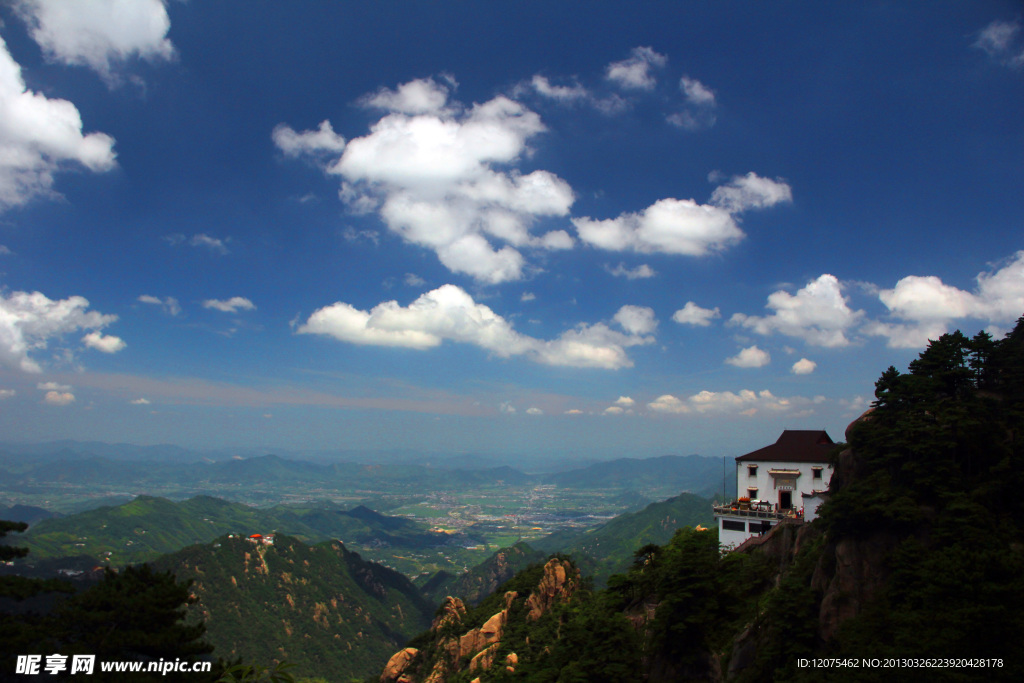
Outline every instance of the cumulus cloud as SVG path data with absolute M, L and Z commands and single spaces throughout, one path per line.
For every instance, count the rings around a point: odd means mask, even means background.
M 167 36 L 171 23 L 162 0 L 91 0 L 87 2 L 67 2 L 63 0 L 15 0 L 15 8 L 19 16 L 28 23 L 30 35 L 40 46 L 48 58 L 67 64 L 89 66 L 110 83 L 117 82 L 113 72 L 114 66 L 134 57 L 155 61 L 171 60 L 176 52 Z
M 622 406 L 627 408 L 631 407 L 635 404 L 635 400 L 630 397 L 625 396 L 621 396 L 615 401 L 615 405 Z
M 612 319 L 621 326 L 628 334 L 635 335 L 645 335 L 653 333 L 657 327 L 657 323 L 653 309 L 646 307 L 628 305 L 621 307 Z
M 630 280 L 651 278 L 657 275 L 656 271 L 647 264 L 643 264 L 631 269 L 626 268 L 623 263 L 619 263 L 615 268 L 605 265 L 605 269 L 611 274 L 616 277 L 624 277 Z
M 815 362 L 805 358 L 802 358 L 793 364 L 791 371 L 794 374 L 810 374 L 816 369 L 817 365 Z
M 701 256 L 724 249 L 739 241 L 744 235 L 729 212 L 714 206 L 701 205 L 691 199 L 684 200 L 670 198 L 661 200 L 639 213 L 623 213 L 616 219 L 597 220 L 587 217 L 571 219 L 581 240 L 592 246 L 611 251 L 634 251 L 642 253 L 662 253 Z
M 729 183 L 717 187 L 712 194 L 710 202 L 714 205 L 722 208 L 732 213 L 737 213 L 753 209 L 767 208 L 780 203 L 787 203 L 792 201 L 792 189 L 783 179 L 771 179 L 758 176 L 752 171 L 743 176 L 734 176 Z
M 125 348 L 126 344 L 121 338 L 111 335 L 104 335 L 98 332 L 91 332 L 83 337 L 82 341 L 86 346 L 100 351 L 104 353 L 113 354 Z
M 604 414 L 611 415 L 619 415 L 625 412 L 624 408 L 617 406 L 608 406 L 603 412 Z
M 789 410 L 795 406 L 813 402 L 807 399 L 793 399 L 776 397 L 768 390 L 757 391 L 745 390 L 735 393 L 729 391 L 715 392 L 704 390 L 685 399 L 681 399 L 669 394 L 663 395 L 648 404 L 648 408 L 655 412 L 670 414 L 680 414 L 695 413 L 699 414 L 718 413 L 740 414 L 749 416 L 761 411 L 780 412 Z
M 680 88 L 684 94 L 685 106 L 681 111 L 668 115 L 667 120 L 672 124 L 688 130 L 697 130 L 712 127 L 716 121 L 715 111 L 717 104 L 714 92 L 698 80 L 683 75 L 680 82 Z
M 544 411 L 539 408 L 532 406 L 526 410 L 526 414 L 534 416 L 544 415 Z
M 824 274 L 794 294 L 781 290 L 769 295 L 766 307 L 773 311 L 772 315 L 757 317 L 738 313 L 733 315 L 730 322 L 741 325 L 763 335 L 769 335 L 775 332 L 803 339 L 809 344 L 828 347 L 843 347 L 851 343 L 845 334 L 862 319 L 864 312 L 850 309 L 842 292 L 842 286 L 836 276 Z
M 0 365 L 28 372 L 40 372 L 42 367 L 29 355 L 35 351 L 45 349 L 51 341 L 60 340 L 64 335 L 80 330 L 98 331 L 117 320 L 117 315 L 107 315 L 88 310 L 89 303 L 84 297 L 74 296 L 61 300 L 52 300 L 38 292 L 19 292 L 0 296 Z
M 878 291 L 879 298 L 889 311 L 891 320 L 870 321 L 862 328 L 866 333 L 887 338 L 888 346 L 898 348 L 917 348 L 951 330 L 955 320 L 966 318 L 982 319 L 992 324 L 1013 322 L 1024 310 L 1024 251 L 1019 251 L 1005 265 L 991 272 L 980 272 L 976 278 L 977 285 L 974 292 L 968 292 L 944 283 L 936 276 L 907 276 L 898 281 L 894 288 Z
M 42 401 L 49 405 L 58 406 L 65 406 L 70 404 L 75 401 L 75 395 L 69 392 L 48 391 Z
M 181 312 L 181 308 L 177 299 L 169 296 L 163 299 L 150 295 L 142 295 L 137 298 L 138 302 L 161 306 L 165 312 L 172 316 L 176 316 Z
M 402 281 L 407 285 L 413 287 L 421 287 L 426 284 L 426 281 L 421 277 L 416 274 L 412 273 L 406 273 Z
M 743 348 L 736 356 L 725 359 L 725 363 L 741 368 L 755 368 L 762 367 L 770 363 L 770 354 L 754 345 L 754 346 Z
M 4 400 L 12 398 L 16 395 L 16 390 L 8 389 L 0 389 L 0 400 Z
M 984 51 L 991 59 L 999 64 L 1013 68 L 1019 68 L 1024 67 L 1024 48 L 1017 39 L 1021 26 L 1020 21 L 1010 22 L 995 20 L 982 30 L 973 46 Z
M 327 156 L 341 153 L 344 149 L 346 142 L 345 138 L 335 133 L 329 120 L 323 120 L 317 130 L 309 130 L 298 132 L 284 124 L 280 124 L 272 130 L 272 139 L 275 145 L 286 155 L 293 158 L 305 155 L 316 157 Z
M 641 313 L 620 310 L 615 319 L 625 333 L 613 329 L 604 323 L 580 324 L 552 340 L 537 339 L 515 331 L 510 323 L 485 305 L 477 303 L 461 288 L 448 284 L 426 293 L 404 308 L 395 301 L 380 303 L 368 312 L 339 301 L 316 311 L 296 331 L 307 334 L 320 334 L 353 344 L 399 347 L 423 350 L 436 347 L 446 340 L 473 345 L 486 350 L 498 357 L 524 356 L 536 362 L 550 365 L 617 369 L 633 365 L 626 352 L 627 347 L 651 343 L 655 340 L 641 331 L 650 328 L 651 322 Z
M 236 313 L 240 310 L 255 310 L 256 306 L 248 299 L 240 296 L 236 296 L 226 300 L 209 299 L 202 302 L 203 307 L 209 309 L 214 309 L 223 312 L 232 313 Z
M 632 50 L 630 58 L 609 64 L 606 70 L 606 78 L 622 88 L 636 90 L 652 90 L 656 84 L 656 80 L 651 72 L 653 68 L 662 67 L 667 63 L 667 57 L 656 52 L 651 47 L 637 47 Z
M 702 308 L 692 301 L 688 301 L 683 308 L 678 310 L 673 314 L 672 319 L 676 322 L 682 324 L 686 324 L 703 327 L 707 327 L 711 325 L 711 320 L 720 318 L 721 317 L 719 308 L 709 309 Z
M 152 403 L 148 399 L 144 398 L 139 398 L 130 401 L 130 404 L 135 405 L 149 405 Z
M 439 83 L 432 78 L 418 79 L 400 85 L 394 90 L 383 88 L 372 94 L 362 97 L 360 102 L 363 106 L 411 115 L 440 113 L 445 110 L 450 91 L 456 86 L 453 78 L 446 77 L 447 84 Z
M 614 251 L 635 251 L 643 253 L 662 253 L 700 256 L 723 250 L 744 238 L 734 214 L 754 208 L 763 208 L 792 199 L 788 185 L 749 173 L 745 176 L 736 176 L 729 183 L 716 189 L 712 195 L 711 204 L 699 204 L 693 199 L 661 199 L 640 213 L 623 213 L 616 219 L 597 220 L 587 217 L 572 219 L 581 240 L 594 247 Z
M 387 111 L 365 135 L 349 140 L 340 154 L 338 148 L 311 143 L 308 152 L 334 154 L 325 171 L 342 179 L 341 198 L 355 213 L 377 212 L 388 228 L 410 243 L 433 250 L 448 269 L 490 284 L 522 279 L 526 262 L 522 249 L 569 249 L 574 239 L 563 229 L 537 236 L 530 231 L 539 218 L 566 216 L 575 198 L 570 185 L 554 174 L 540 169 L 524 175 L 514 165 L 528 153 L 528 142 L 546 129 L 537 114 L 503 95 L 468 108 L 448 101 L 449 88 L 429 79 L 405 84 L 393 91 L 384 89 L 363 99 L 363 103 Z
M 34 197 L 52 195 L 55 173 L 79 166 L 94 172 L 104 172 L 115 168 L 114 138 L 98 132 L 83 134 L 83 125 L 78 109 L 67 100 L 51 99 L 27 89 L 19 66 L 11 56 L 4 41 L 0 38 L 0 211 L 25 204 Z

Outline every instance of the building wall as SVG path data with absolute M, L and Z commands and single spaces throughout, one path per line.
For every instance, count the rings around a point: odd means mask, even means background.
M 717 520 L 719 525 L 719 544 L 729 549 L 733 549 L 752 536 L 758 535 L 761 531 L 764 520 L 756 518 L 724 516 L 717 516 Z M 743 531 L 726 528 L 728 522 L 735 526 L 741 524 L 745 527 Z M 777 522 L 773 520 L 770 525 L 774 526 Z M 753 531 L 751 531 L 751 525 L 753 525 Z
M 770 469 L 800 470 L 800 476 L 796 478 L 795 488 L 792 494 L 793 507 L 800 508 L 802 499 L 801 494 L 827 490 L 833 469 L 827 462 L 813 463 L 798 463 L 771 461 L 737 461 L 737 498 L 748 496 L 748 489 L 757 487 L 758 491 L 756 498 L 776 504 L 780 500 L 775 485 L 775 477 L 769 474 Z M 813 479 L 813 471 L 815 467 L 822 467 L 821 479 Z M 756 476 L 750 476 L 747 469 L 753 465 L 757 465 Z

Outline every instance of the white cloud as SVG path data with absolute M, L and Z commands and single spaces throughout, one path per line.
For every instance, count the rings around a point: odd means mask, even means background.
M 165 312 L 172 316 L 176 316 L 181 312 L 181 308 L 177 299 L 169 296 L 163 299 L 149 295 L 142 295 L 137 298 L 138 302 L 161 306 Z
M 787 203 L 792 201 L 792 191 L 790 186 L 781 179 L 773 179 L 757 176 L 754 172 L 750 172 L 744 176 L 734 176 L 729 183 L 716 188 L 712 194 L 710 202 L 714 205 L 722 208 L 732 213 L 737 213 L 753 209 L 767 208 L 780 203 Z
M 98 332 L 92 332 L 82 337 L 82 342 L 88 347 L 110 354 L 115 353 L 125 348 L 126 344 L 121 338 L 111 335 L 104 335 Z
M 552 340 L 541 340 L 515 332 L 510 323 L 483 304 L 478 304 L 461 288 L 449 284 L 423 294 L 407 307 L 402 307 L 395 301 L 384 302 L 366 312 L 341 301 L 315 311 L 297 331 L 301 333 L 326 335 L 353 344 L 401 347 L 423 350 L 438 346 L 445 340 L 477 346 L 499 357 L 523 356 L 543 364 L 577 367 L 593 367 L 615 369 L 633 365 L 624 350 L 631 346 L 653 343 L 653 337 L 618 332 L 601 323 L 590 325 L 582 323 Z M 633 323 L 633 328 L 645 326 L 641 316 L 635 319 L 628 312 L 621 317 Z
M 515 407 L 511 403 L 507 402 L 504 402 L 499 405 L 500 412 L 508 414 L 515 414 L 517 411 Z
M 651 47 L 638 47 L 633 49 L 630 57 L 624 60 L 610 64 L 606 71 L 606 78 L 623 88 L 638 90 L 652 90 L 656 84 L 656 79 L 651 73 L 652 67 L 663 67 L 667 62 L 667 57 L 656 52 Z
M 773 311 L 772 315 L 760 317 L 737 313 L 732 316 L 731 322 L 743 326 L 763 335 L 769 335 L 775 332 L 803 339 L 813 345 L 829 347 L 849 346 L 850 342 L 845 333 L 863 317 L 863 311 L 854 311 L 849 308 L 838 279 L 831 274 L 823 274 L 793 295 L 781 290 L 769 295 L 766 307 Z
M 735 393 L 729 391 L 715 392 L 704 390 L 683 400 L 669 394 L 663 395 L 648 404 L 648 408 L 655 412 L 670 414 L 685 414 L 689 413 L 708 414 L 730 413 L 729 414 L 753 415 L 760 411 L 775 412 L 787 411 L 794 407 L 814 402 L 804 398 L 794 399 L 776 397 L 768 389 L 757 392 L 745 390 Z
M 1013 68 L 1019 68 L 1024 66 L 1024 47 L 1016 40 L 1021 28 L 1020 21 L 1010 22 L 995 20 L 979 33 L 979 37 L 973 46 L 986 52 L 990 58 L 999 64 Z
M 697 204 L 694 200 L 669 199 L 660 200 L 640 213 L 623 213 L 616 219 L 596 220 L 585 217 L 571 219 L 581 240 L 591 246 L 612 251 L 634 251 L 642 253 L 662 253 L 701 256 L 724 249 L 742 239 L 744 235 L 729 212 L 718 207 Z
M 421 277 L 413 273 L 406 273 L 402 281 L 407 285 L 413 287 L 420 287 L 426 284 L 426 281 Z
M 743 349 L 736 356 L 725 359 L 725 363 L 741 368 L 755 368 L 762 367 L 770 363 L 770 354 L 754 345 Z
M 248 299 L 240 296 L 236 296 L 226 300 L 209 299 L 202 302 L 203 307 L 209 309 L 214 309 L 222 312 L 235 313 L 241 310 L 255 310 L 256 306 Z
M 707 327 L 711 325 L 711 320 L 720 318 L 721 317 L 719 308 L 709 309 L 702 308 L 692 301 L 688 301 L 683 308 L 678 310 L 673 314 L 672 319 L 676 322 L 682 324 L 686 324 L 703 327 Z
M 360 102 L 363 106 L 411 115 L 426 114 L 436 114 L 444 112 L 450 91 L 456 85 L 452 79 L 448 79 L 450 87 L 437 82 L 431 78 L 414 80 L 398 86 L 396 90 L 382 88 L 375 93 L 361 98 Z
M 936 276 L 907 276 L 898 281 L 894 288 L 878 291 L 878 297 L 890 312 L 891 321 L 871 321 L 862 328 L 868 334 L 886 337 L 891 348 L 917 348 L 951 330 L 956 319 L 971 318 L 984 320 L 991 324 L 1011 323 L 1024 312 L 1024 251 L 1019 251 L 1004 265 L 995 271 L 979 273 L 976 279 L 977 285 L 973 293 L 946 284 Z
M 526 261 L 521 249 L 570 249 L 574 239 L 564 230 L 553 230 L 539 237 L 530 232 L 538 218 L 567 215 L 575 197 L 569 184 L 552 173 L 540 169 L 524 175 L 514 165 L 529 152 L 527 142 L 546 129 L 536 113 L 502 95 L 467 109 L 457 103 L 447 104 L 448 89 L 431 80 L 401 85 L 396 91 L 385 90 L 364 98 L 364 102 L 387 110 L 366 135 L 349 140 L 343 151 L 313 144 L 311 151 L 322 151 L 335 156 L 325 171 L 342 179 L 341 199 L 356 213 L 377 212 L 388 228 L 410 243 L 433 250 L 449 271 L 468 274 L 480 281 L 493 284 L 522 278 Z
M 226 241 L 201 233 L 193 235 L 189 242 L 191 246 L 206 248 L 216 253 L 223 255 L 229 253 L 226 245 Z
M 805 358 L 802 358 L 793 364 L 791 371 L 794 374 L 810 374 L 816 369 L 817 365 L 815 362 Z
M 14 292 L 6 296 L 0 295 L 0 365 L 28 372 L 41 372 L 40 365 L 29 356 L 32 351 L 45 349 L 50 341 L 58 340 L 65 335 L 82 329 L 97 331 L 116 321 L 118 317 L 87 310 L 89 303 L 84 297 L 74 296 L 61 300 L 52 300 L 38 292 Z
M 571 409 L 564 411 L 564 414 L 569 415 L 580 415 L 584 414 L 582 410 L 576 409 Z
M 648 264 L 642 264 L 632 269 L 627 269 L 623 263 L 619 263 L 614 269 L 606 264 L 605 269 L 611 274 L 616 277 L 624 277 L 629 280 L 640 279 L 644 279 L 654 277 L 657 273 Z
M 12 398 L 16 395 L 16 390 L 8 389 L 0 389 L 0 400 L 4 400 Z
M 733 214 L 756 208 L 765 208 L 791 199 L 790 187 L 783 182 L 762 178 L 751 172 L 744 176 L 736 176 L 726 185 L 718 187 L 712 195 L 711 204 L 699 204 L 693 199 L 661 199 L 640 213 L 623 213 L 616 219 L 597 220 L 587 217 L 571 219 L 582 241 L 595 247 L 615 251 L 633 250 L 643 253 L 662 253 L 701 256 L 730 247 L 744 237 Z
M 611 415 L 619 415 L 624 413 L 626 411 L 622 407 L 616 406 L 608 406 L 603 412 L 604 414 Z
M 531 292 L 525 292 L 521 295 L 520 300 L 522 302 L 527 302 L 535 300 L 537 298 L 536 295 Z
M 544 415 L 544 411 L 536 407 L 531 407 L 526 410 L 526 414 L 534 416 Z
M 619 309 L 613 318 L 629 335 L 646 335 L 654 332 L 658 324 L 653 309 L 631 305 L 625 305 Z
M 163 0 L 96 0 L 68 2 L 64 0 L 16 0 L 15 6 L 19 15 L 29 26 L 30 35 L 43 49 L 48 58 L 72 65 L 85 65 L 96 71 L 110 83 L 114 82 L 113 65 L 137 57 L 151 61 L 168 60 L 174 58 L 174 48 L 167 36 L 170 23 Z
M 686 106 L 683 110 L 668 116 L 667 120 L 672 124 L 688 130 L 697 130 L 711 127 L 716 123 L 716 117 L 715 110 L 717 105 L 714 92 L 698 80 L 683 76 L 680 82 L 680 88 L 684 95 Z
M 4 245 L 0 245 L 0 255 L 10 255 L 13 253 L 8 247 Z
M 37 383 L 37 389 L 43 391 L 54 391 L 63 392 L 70 391 L 74 388 L 69 385 L 65 385 L 50 381 L 48 382 L 41 382 Z
M 19 66 L 9 53 L 5 42 L 0 38 L 0 211 L 25 204 L 34 197 L 53 194 L 54 174 L 77 164 L 93 172 L 106 172 L 116 167 L 113 138 L 103 133 L 96 132 L 83 135 L 81 117 L 76 107 L 66 100 L 52 99 L 27 90 Z
M 571 86 L 564 86 L 552 85 L 547 77 L 540 75 L 534 75 L 530 82 L 531 87 L 539 94 L 547 98 L 555 100 L 562 103 L 570 103 L 580 101 L 587 101 L 591 99 L 591 96 L 587 89 L 577 83 Z
M 48 391 L 42 400 L 47 404 L 55 406 L 65 406 L 75 401 L 75 397 L 72 393 L 68 392 Z
M 674 396 L 669 394 L 665 394 L 657 398 L 653 401 L 647 404 L 648 408 L 656 412 L 678 414 L 691 412 L 691 408 L 682 401 Z
M 699 106 L 714 106 L 716 103 L 716 99 L 712 90 L 708 88 L 698 80 L 683 76 L 681 79 L 680 86 L 685 96 L 688 103 Z
M 329 120 L 323 120 L 317 130 L 309 130 L 298 132 L 284 124 L 280 124 L 272 130 L 272 141 L 286 156 L 295 157 L 306 155 L 317 157 L 341 153 L 344 149 L 346 142 L 344 137 L 336 134 L 333 129 Z
M 631 407 L 635 404 L 635 400 L 630 397 L 625 396 L 621 396 L 615 401 L 615 405 L 626 407 Z
M 152 403 L 148 399 L 144 398 L 139 398 L 130 401 L 130 404 L 135 405 L 149 405 Z

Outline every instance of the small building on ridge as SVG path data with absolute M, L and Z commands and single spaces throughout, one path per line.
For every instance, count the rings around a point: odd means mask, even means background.
M 784 519 L 813 519 L 828 487 L 832 472 L 829 455 L 835 443 L 824 430 L 785 430 L 775 443 L 736 458 L 737 491 L 736 500 L 729 504 L 714 507 L 714 512 L 719 528 L 720 544 L 733 549 L 751 537 L 765 533 Z M 805 500 L 815 508 L 804 510 Z

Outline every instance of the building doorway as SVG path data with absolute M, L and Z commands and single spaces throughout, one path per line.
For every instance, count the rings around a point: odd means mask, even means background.
M 792 508 L 792 491 L 779 491 L 779 510 L 788 510 Z

